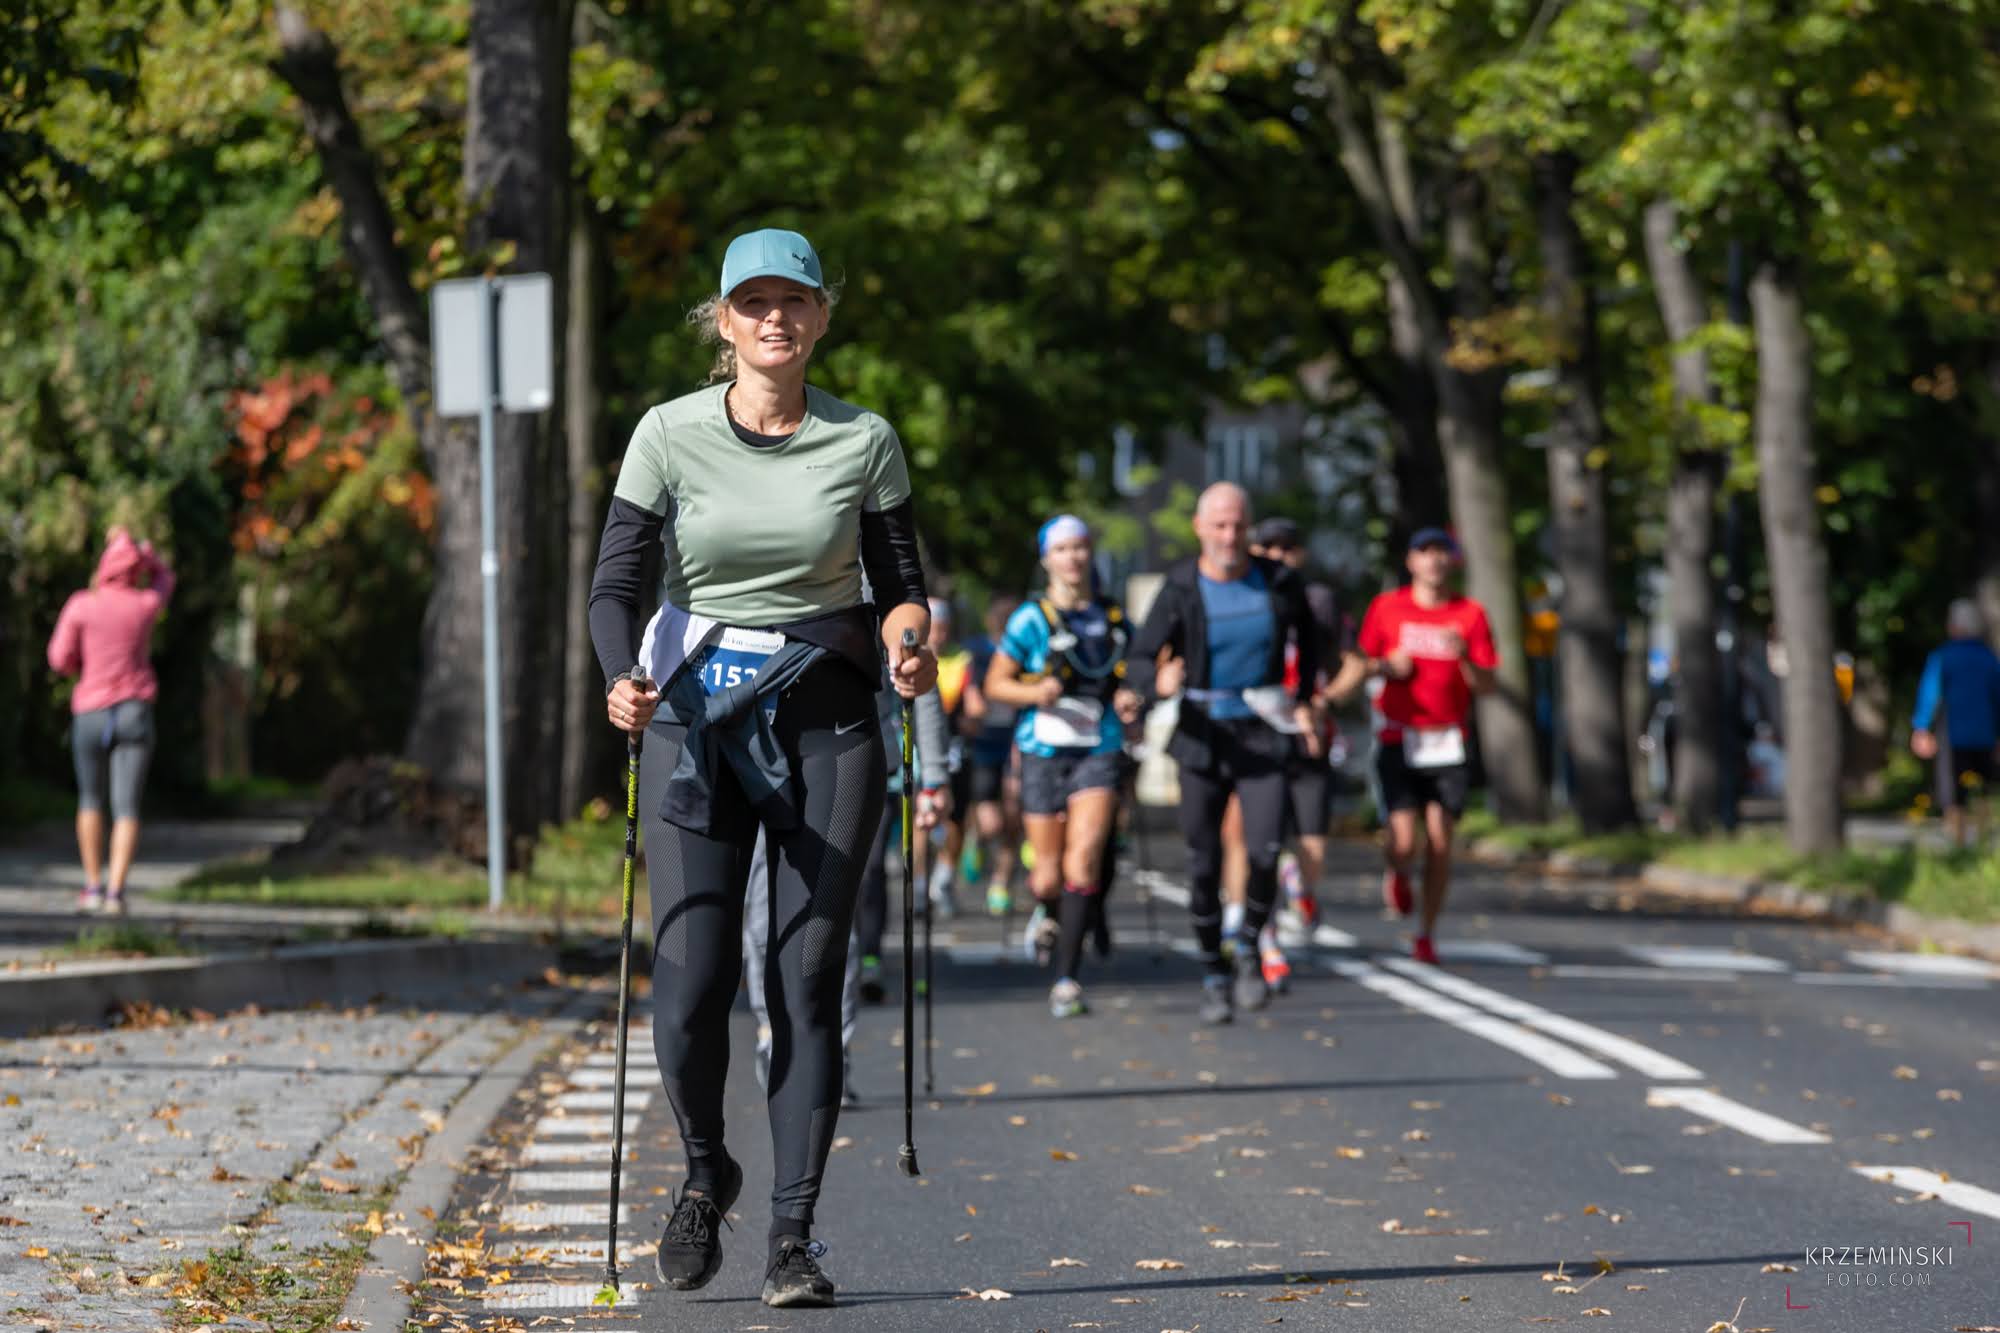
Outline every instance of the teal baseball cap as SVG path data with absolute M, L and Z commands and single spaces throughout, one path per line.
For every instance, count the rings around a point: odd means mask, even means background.
M 798 232 L 779 229 L 763 229 L 739 235 L 729 245 L 723 261 L 720 292 L 725 298 L 744 282 L 761 277 L 780 277 L 816 289 L 823 287 L 821 262 L 810 242 Z

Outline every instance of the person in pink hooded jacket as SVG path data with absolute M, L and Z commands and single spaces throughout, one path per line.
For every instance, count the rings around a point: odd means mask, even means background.
M 148 542 L 136 542 L 124 527 L 113 527 L 89 588 L 73 593 L 63 607 L 47 650 L 48 665 L 58 674 L 79 676 L 71 701 L 73 714 L 72 747 L 79 790 L 76 831 L 86 884 L 80 903 L 84 911 L 123 908 L 125 883 L 136 852 L 139 830 L 140 799 L 153 742 L 153 705 L 158 687 L 148 650 L 151 631 L 171 595 L 175 576 Z M 104 815 L 107 798 L 112 816 L 108 884 L 103 875 Z

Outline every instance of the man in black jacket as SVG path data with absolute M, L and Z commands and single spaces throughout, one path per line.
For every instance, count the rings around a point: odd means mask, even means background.
M 1216 483 L 1201 494 L 1193 521 L 1201 555 L 1170 567 L 1144 624 L 1127 650 L 1127 681 L 1141 702 L 1185 691 L 1169 752 L 1179 765 L 1181 827 L 1188 842 L 1192 922 L 1206 969 L 1201 1017 L 1207 1023 L 1231 1022 L 1235 1008 L 1260 1009 L 1269 1001 L 1255 942 L 1274 905 L 1286 807 L 1286 761 L 1295 743 L 1315 753 L 1318 745 L 1310 704 L 1318 669 L 1318 634 L 1300 579 L 1282 564 L 1249 556 L 1250 508 L 1247 493 L 1231 483 Z M 1234 986 L 1221 949 L 1222 819 L 1232 793 L 1240 802 L 1250 867 L 1242 935 L 1235 951 Z M 1298 644 L 1298 687 L 1288 691 L 1284 685 L 1287 641 Z

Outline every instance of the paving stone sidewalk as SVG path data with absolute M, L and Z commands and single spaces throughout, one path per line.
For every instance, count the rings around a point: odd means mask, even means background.
M 373 1232 L 409 1223 L 388 1210 L 397 1182 L 457 1099 L 495 1058 L 533 1034 L 569 992 L 539 988 L 484 997 L 456 1009 L 359 1009 L 237 1014 L 154 1028 L 122 1029 L 0 1043 L 0 1326 L 52 1330 L 163 1330 L 206 1312 L 209 1323 L 239 1300 L 232 1326 L 291 1327 L 243 1318 L 248 1311 L 303 1313 L 314 1298 L 337 1313 L 344 1284 Z

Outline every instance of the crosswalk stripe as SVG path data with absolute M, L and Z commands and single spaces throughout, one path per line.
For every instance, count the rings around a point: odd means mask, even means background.
M 555 1105 L 567 1110 L 609 1111 L 614 1106 L 615 1090 L 592 1090 L 560 1094 L 555 1100 Z M 627 1088 L 623 1103 L 629 1110 L 642 1111 L 650 1104 L 652 1095 L 649 1091 Z
M 1332 960 L 1331 967 L 1342 976 L 1403 1005 L 1519 1054 L 1563 1077 L 1575 1079 L 1616 1079 L 1616 1071 L 1596 1060 L 1573 1051 L 1556 1042 L 1397 977 L 1386 974 L 1368 963 L 1349 960 Z
M 515 1263 L 535 1263 L 556 1266 L 582 1264 L 602 1264 L 607 1243 L 601 1238 L 592 1240 L 551 1238 L 543 1241 L 509 1241 L 491 1246 L 490 1253 L 493 1258 Z M 621 1267 L 630 1263 L 642 1253 L 642 1246 L 621 1244 L 618 1251 Z
M 1702 1071 L 1635 1041 L 1440 971 L 1435 967 L 1399 958 L 1384 958 L 1377 961 L 1403 975 L 1438 990 L 1628 1066 L 1650 1079 L 1701 1079 Z
M 573 1204 L 557 1204 L 531 1202 L 506 1206 L 501 1213 L 501 1225 L 519 1230 L 544 1230 L 564 1227 L 607 1226 L 609 1219 L 609 1203 Z M 620 1203 L 619 1220 L 621 1225 L 630 1220 L 631 1206 Z
M 521 1151 L 521 1161 L 529 1163 L 558 1163 L 588 1161 L 609 1163 L 610 1151 L 609 1144 L 578 1139 L 548 1143 L 534 1143 L 526 1145 Z M 628 1153 L 633 1150 L 628 1144 Z
M 1903 1189 L 1935 1195 L 1938 1200 L 1964 1210 L 2000 1220 L 2000 1193 L 1952 1179 L 1925 1169 L 1906 1166 L 1884 1166 L 1854 1165 L 1852 1169 L 1862 1176 Z
M 628 1071 L 642 1068 L 650 1072 L 656 1069 L 656 1060 L 649 1036 L 644 1045 L 628 1048 L 627 1061 Z M 615 1054 L 611 1052 L 601 1052 L 588 1055 L 584 1062 L 585 1066 L 595 1069 L 615 1069 Z
M 573 1192 L 607 1192 L 609 1185 L 607 1170 L 585 1171 L 550 1171 L 516 1171 L 510 1179 L 511 1186 L 519 1193 L 526 1194 Z
M 610 1137 L 613 1126 L 612 1116 L 544 1116 L 535 1123 L 532 1133 L 537 1138 L 568 1136 L 587 1136 Z M 628 1134 L 636 1133 L 642 1117 L 629 1113 L 625 1118 L 624 1130 Z
M 480 1296 L 487 1307 L 516 1310 L 628 1308 L 639 1302 L 639 1293 L 628 1284 L 620 1286 L 615 1306 L 598 1304 L 599 1285 L 566 1283 L 509 1283 L 487 1289 Z
M 614 1069 L 583 1068 L 570 1071 L 567 1076 L 567 1081 L 572 1087 L 582 1089 L 614 1088 L 616 1076 Z M 632 1072 L 628 1064 L 628 1075 Z
M 1346 949 L 1356 947 L 1359 943 L 1358 937 L 1325 923 L 1321 923 L 1312 931 L 1312 942 L 1318 947 L 1334 949 Z
M 1685 1087 L 1656 1087 L 1648 1090 L 1646 1104 L 1655 1108 L 1678 1108 L 1733 1129 L 1767 1143 L 1785 1145 L 1829 1144 L 1829 1136 L 1755 1109 L 1706 1089 Z
M 1628 946 L 1623 949 L 1628 955 L 1662 968 L 1690 968 L 1727 971 L 1772 973 L 1790 971 L 1789 965 L 1780 960 L 1733 949 L 1699 946 Z

